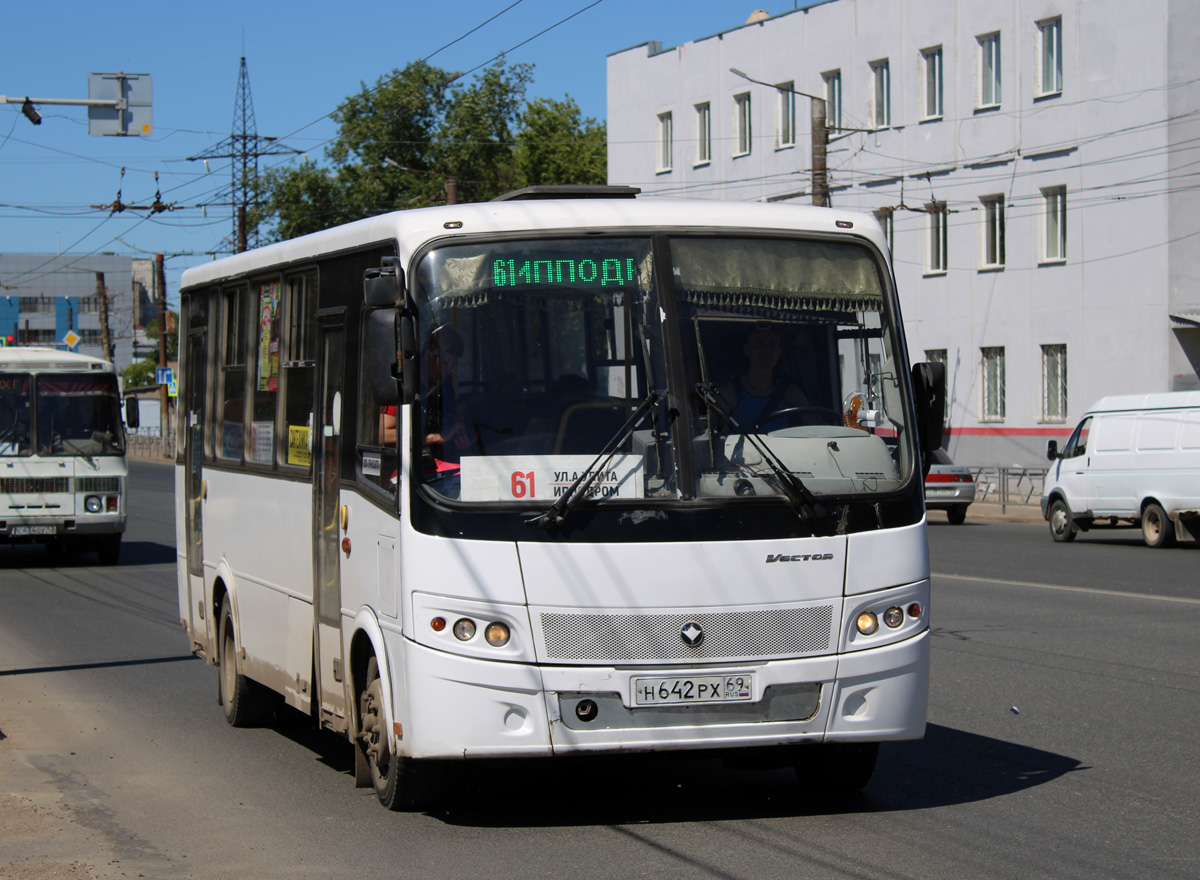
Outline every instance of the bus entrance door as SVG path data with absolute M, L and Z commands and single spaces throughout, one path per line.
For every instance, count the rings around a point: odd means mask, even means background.
M 183 375 L 183 398 L 187 407 L 187 418 L 184 439 L 185 485 L 185 530 L 186 536 L 188 629 L 193 643 L 211 644 L 211 636 L 215 633 L 216 625 L 204 608 L 203 521 L 202 509 L 206 492 L 202 469 L 205 428 L 204 424 L 207 353 L 207 332 L 202 329 L 191 332 L 188 342 L 188 354 Z
M 314 495 L 313 526 L 314 567 L 316 688 L 321 725 L 343 731 L 347 728 L 345 673 L 342 648 L 340 564 L 343 516 L 339 490 L 342 428 L 344 341 L 343 316 L 339 314 L 319 315 L 318 360 L 320 366 L 319 407 L 313 463 Z

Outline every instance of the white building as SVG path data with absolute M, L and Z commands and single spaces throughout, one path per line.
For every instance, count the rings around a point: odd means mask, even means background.
M 639 186 L 647 193 L 721 199 L 811 202 L 811 100 L 793 90 L 826 99 L 830 142 L 827 148 L 831 205 L 876 214 L 890 231 L 912 358 L 946 358 L 951 455 L 968 464 L 1044 464 L 1045 440 L 1065 437 L 1088 406 L 1104 394 L 1200 389 L 1200 5 L 1184 0 L 1153 0 L 1137 6 L 1105 0 L 998 3 L 981 0 L 829 0 L 668 49 L 652 42 L 611 54 L 608 60 L 608 181 Z

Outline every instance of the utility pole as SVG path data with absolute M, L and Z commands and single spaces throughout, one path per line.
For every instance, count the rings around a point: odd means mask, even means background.
M 100 323 L 102 351 L 106 360 L 114 360 L 114 355 L 111 343 L 109 327 L 109 318 L 108 299 L 103 272 L 95 272 L 96 284 L 96 293 L 98 297 L 100 306 Z
M 457 189 L 458 183 L 457 178 L 452 176 L 446 178 L 444 182 L 447 199 L 447 205 L 454 205 L 458 203 L 457 196 Z
M 780 91 L 809 98 L 811 103 L 811 150 L 812 204 L 816 206 L 828 207 L 830 203 L 827 166 L 827 149 L 831 139 L 831 131 L 827 122 L 826 102 L 824 98 L 794 89 L 783 87 L 752 78 L 741 70 L 732 67 L 728 70 L 735 75 L 750 82 Z M 859 129 L 837 128 L 837 132 L 870 132 L 870 129 Z
M 158 322 L 158 366 L 167 367 L 167 352 L 166 289 L 164 259 L 163 254 L 157 253 L 155 257 L 156 271 L 155 276 Z M 168 390 L 166 384 L 159 384 L 160 413 L 160 433 L 163 455 L 168 456 L 167 444 L 169 421 L 169 409 Z
M 189 161 L 225 158 L 231 159 L 231 183 L 228 193 L 233 222 L 232 239 L 235 252 L 239 253 L 248 249 L 250 237 L 247 226 L 249 211 L 262 205 L 258 179 L 258 157 L 274 155 L 294 155 L 302 152 L 276 143 L 273 137 L 261 137 L 257 134 L 246 60 L 241 58 L 232 135 L 194 157 L 189 157 Z M 257 231 L 254 236 L 257 246 Z

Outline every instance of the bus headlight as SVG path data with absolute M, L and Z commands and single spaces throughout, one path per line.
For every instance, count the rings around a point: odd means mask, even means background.
M 103 503 L 100 496 L 90 495 L 85 498 L 84 504 L 85 510 L 89 513 L 100 513 L 103 508 Z
M 883 617 L 884 623 L 890 628 L 897 628 L 901 626 L 904 620 L 904 614 L 901 608 L 897 606 L 892 606 L 885 611 Z
M 485 638 L 488 643 L 495 647 L 501 647 L 507 644 L 511 638 L 511 634 L 509 628 L 505 623 L 495 622 L 488 625 L 485 631 Z
M 455 637 L 461 641 L 468 641 L 473 638 L 476 633 L 476 624 L 472 621 L 463 617 L 454 623 L 452 631 Z
M 859 614 L 856 620 L 856 625 L 858 632 L 864 635 L 870 635 L 878 630 L 879 624 L 876 614 L 870 611 L 864 611 Z

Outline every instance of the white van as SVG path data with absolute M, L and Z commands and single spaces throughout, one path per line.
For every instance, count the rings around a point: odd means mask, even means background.
M 1146 545 L 1159 548 L 1175 541 L 1200 541 L 1200 391 L 1104 397 L 1085 415 L 1060 453 L 1054 440 L 1048 442 L 1048 457 L 1053 463 L 1046 476 L 1041 508 L 1055 542 L 1072 541 L 1078 531 L 1101 525 L 1140 525 Z

